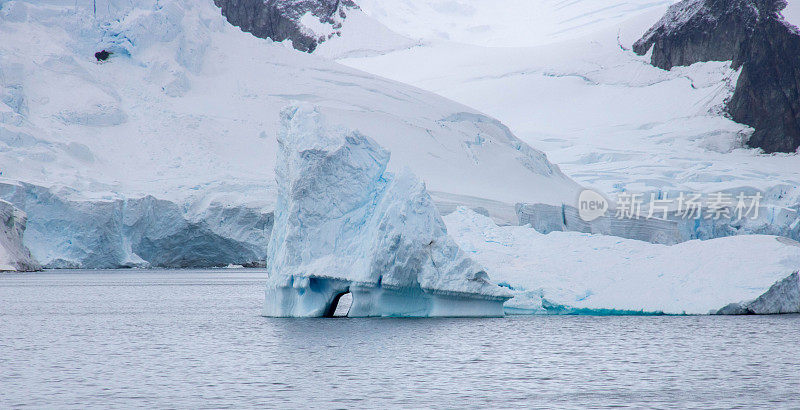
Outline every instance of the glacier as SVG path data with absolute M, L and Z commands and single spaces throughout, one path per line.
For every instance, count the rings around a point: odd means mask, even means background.
M 505 290 L 491 282 L 486 271 L 465 255 L 448 235 L 443 221 L 423 183 L 406 168 L 395 174 L 386 171 L 390 154 L 373 140 L 360 133 L 327 124 L 323 115 L 312 105 L 289 106 L 282 112 L 282 129 L 278 136 L 279 149 L 276 170 L 278 194 L 274 225 L 267 253 L 269 279 L 265 295 L 264 315 L 280 317 L 309 317 L 332 316 L 341 294 L 352 293 L 352 303 L 348 317 L 387 316 L 503 316 L 503 303 L 511 297 Z
M 544 235 L 527 226 L 497 226 L 492 220 L 465 208 L 444 217 L 449 233 L 465 252 L 492 272 L 493 279 L 513 292 L 514 298 L 506 303 L 506 312 L 512 314 L 695 314 L 800 313 L 797 270 L 800 265 L 800 243 L 783 237 L 763 235 L 743 235 L 706 240 L 693 240 L 670 246 L 612 236 L 572 232 L 552 232 Z
M 313 103 L 331 118 L 369 135 L 391 152 L 390 172 L 408 167 L 425 180 L 437 204 L 441 197 L 447 208 L 464 205 L 485 210 L 503 223 L 516 223 L 513 206 L 518 202 L 559 204 L 575 196 L 581 187 L 544 156 L 517 138 L 503 124 L 471 108 L 425 91 L 340 65 L 328 59 L 297 51 L 286 44 L 257 38 L 230 24 L 212 0 L 98 0 L 96 11 L 91 3 L 66 0 L 1 0 L 0 9 L 0 111 L 0 196 L 28 214 L 29 232 L 23 239 L 35 257 L 48 267 L 101 268 L 135 266 L 191 267 L 257 263 L 264 258 L 277 193 L 274 170 L 280 109 L 293 101 Z M 353 8 L 339 36 L 323 43 L 347 53 L 371 49 L 371 41 L 405 44 L 399 36 L 376 37 L 368 34 L 375 26 L 364 13 Z M 106 61 L 98 64 L 93 53 L 105 49 L 115 53 Z M 340 40 L 358 35 L 364 43 L 345 45 Z M 178 241 L 193 241 L 190 247 L 175 246 Z
M 0 183 L 0 198 L 26 210 L 29 216 L 24 243 L 46 268 L 63 268 L 106 269 L 140 267 L 184 268 L 219 267 L 231 264 L 250 266 L 262 266 L 272 225 L 272 212 L 242 205 L 230 206 L 219 198 L 207 203 L 199 203 L 187 208 L 173 202 L 149 196 L 129 198 L 117 197 L 86 199 L 79 194 L 66 189 L 56 191 L 40 186 L 24 183 Z
M 26 226 L 27 217 L 23 212 L 8 202 L 0 200 L 0 272 L 5 271 L 20 271 L 24 272 L 41 270 L 41 266 L 32 256 L 30 252 L 23 243 L 23 236 Z
M 661 191 L 641 194 L 643 199 L 642 214 L 636 217 L 618 218 L 617 213 L 617 204 L 610 200 L 609 210 L 602 216 L 590 222 L 584 221 L 576 207 L 569 205 L 555 206 L 544 204 L 516 204 L 516 214 L 519 225 L 528 225 L 542 233 L 557 231 L 570 231 L 609 235 L 667 245 L 671 245 L 696 239 L 704 240 L 739 235 L 769 235 L 780 236 L 800 241 L 800 201 L 797 197 L 798 192 L 794 187 L 786 185 L 778 185 L 766 191 L 749 188 L 744 188 L 723 192 L 735 198 L 740 192 L 749 196 L 760 195 L 764 199 L 749 217 L 740 219 L 735 215 L 723 215 L 713 218 L 699 217 L 695 218 L 687 217 L 676 208 L 675 203 L 668 206 L 666 214 L 659 214 L 652 218 L 648 218 L 647 211 L 650 206 L 650 198 L 673 198 L 678 198 L 680 193 Z M 699 210 L 702 215 L 709 215 L 714 212 L 708 203 L 702 203 Z
M 651 55 L 637 56 L 632 47 L 675 1 L 669 0 L 584 0 L 566 3 L 512 0 L 501 3 L 485 0 L 463 1 L 432 0 L 418 1 L 363 0 L 358 2 L 364 12 L 390 29 L 419 42 L 419 46 L 364 56 L 342 55 L 337 62 L 431 91 L 485 112 L 506 124 L 514 135 L 541 150 L 569 176 L 582 185 L 612 197 L 620 193 L 668 193 L 759 192 L 764 194 L 762 218 L 742 226 L 734 224 L 658 224 L 651 233 L 647 222 L 632 225 L 588 228 L 578 221 L 576 230 L 618 234 L 650 241 L 670 243 L 738 234 L 774 234 L 800 240 L 800 170 L 795 153 L 766 155 L 763 151 L 746 147 L 755 130 L 731 119 L 725 109 L 744 73 L 729 61 L 700 62 L 666 71 L 651 65 Z M 562 204 L 540 204 L 524 201 L 519 204 L 527 208 L 520 224 L 531 222 L 547 231 L 562 226 Z M 799 7 L 791 0 L 784 12 L 788 20 Z M 572 198 L 564 202 L 567 216 L 578 201 Z M 346 32 L 336 42 L 348 42 Z M 319 53 L 331 45 L 320 45 Z

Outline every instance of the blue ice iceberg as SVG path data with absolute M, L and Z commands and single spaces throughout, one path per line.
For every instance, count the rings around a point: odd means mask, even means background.
M 490 282 L 488 274 L 464 253 L 448 235 L 443 221 L 423 183 L 406 169 L 395 175 L 386 171 L 390 155 L 373 140 L 356 132 L 329 126 L 314 107 L 292 106 L 282 112 L 282 127 L 278 137 L 279 149 L 276 170 L 278 193 L 274 225 L 267 253 L 269 276 L 263 315 L 281 317 L 314 317 L 331 316 L 341 295 L 351 292 L 353 300 L 348 317 L 383 316 L 503 316 L 503 303 L 511 297 L 505 290 Z

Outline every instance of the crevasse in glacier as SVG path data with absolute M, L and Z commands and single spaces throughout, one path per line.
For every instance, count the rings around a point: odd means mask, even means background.
M 511 297 L 505 290 L 491 283 L 486 272 L 466 255 L 448 235 L 443 221 L 423 183 L 406 169 L 395 175 L 386 171 L 390 155 L 373 140 L 359 133 L 325 125 L 325 120 L 313 106 L 290 106 L 281 113 L 282 128 L 278 135 L 279 148 L 276 169 L 278 195 L 274 225 L 267 253 L 269 275 L 264 310 L 266 316 L 291 317 L 331 316 L 340 296 L 348 292 L 354 297 L 348 316 L 503 316 L 503 302 Z

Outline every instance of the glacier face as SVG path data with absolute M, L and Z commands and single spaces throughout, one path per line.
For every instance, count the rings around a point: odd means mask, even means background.
M 342 293 L 351 292 L 354 298 L 349 316 L 502 316 L 502 304 L 508 297 L 504 290 L 491 283 L 486 272 L 464 254 L 448 235 L 443 222 L 424 184 L 407 169 L 395 174 L 386 172 L 390 154 L 371 139 L 357 132 L 330 126 L 315 108 L 308 106 L 291 106 L 282 113 L 283 128 L 278 137 L 279 149 L 276 171 L 278 194 L 274 225 L 267 256 L 269 276 L 264 313 L 269 316 L 323 316 L 332 314 L 337 299 Z
M 636 218 L 618 218 L 615 204 L 602 216 L 591 222 L 583 221 L 576 206 L 564 205 L 559 207 L 542 204 L 517 204 L 516 209 L 519 225 L 529 225 L 543 234 L 555 231 L 571 231 L 616 236 L 656 243 L 670 245 L 697 239 L 706 240 L 738 235 L 771 235 L 800 240 L 800 207 L 795 186 L 779 185 L 765 192 L 750 188 L 726 192 L 734 198 L 739 193 L 750 195 L 762 195 L 763 201 L 749 218 L 740 219 L 735 216 L 721 216 L 717 218 L 687 217 L 673 207 L 665 214 L 648 219 L 646 211 Z M 670 192 L 653 192 L 654 198 L 677 198 L 680 193 Z M 701 205 L 699 211 L 703 215 L 709 215 L 714 213 L 707 203 Z M 648 199 L 642 206 L 645 211 L 651 206 Z M 650 194 L 642 194 L 642 198 L 649 198 Z
M 82 200 L 70 199 L 67 193 L 55 192 L 44 187 L 27 184 L 0 184 L 0 197 L 27 211 L 30 218 L 24 241 L 33 254 L 48 268 L 105 268 L 150 267 L 180 268 L 262 264 L 272 224 L 272 213 L 243 206 L 232 207 L 216 202 L 201 205 L 202 212 L 198 213 L 172 202 L 148 196 L 136 198 L 113 198 L 94 200 Z
M 0 271 L 33 271 L 40 270 L 41 266 L 32 256 L 30 252 L 23 243 L 23 237 L 26 227 L 26 214 L 8 202 L 0 200 Z

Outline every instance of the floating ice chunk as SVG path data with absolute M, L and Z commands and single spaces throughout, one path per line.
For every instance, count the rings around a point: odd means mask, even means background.
M 444 218 L 453 238 L 466 253 L 495 273 L 493 278 L 509 288 L 516 297 L 505 304 L 508 313 L 558 313 L 629 314 L 654 313 L 680 314 L 737 313 L 783 313 L 800 312 L 800 284 L 796 273 L 800 267 L 800 243 L 787 238 L 762 235 L 744 235 L 713 239 L 707 241 L 693 240 L 669 246 L 611 236 L 571 232 L 554 232 L 542 234 L 525 226 L 499 227 L 491 220 L 463 207 Z
M 269 274 L 264 314 L 268 316 L 332 316 L 338 298 L 349 291 L 354 298 L 348 316 L 502 316 L 502 303 L 510 297 L 505 290 L 491 283 L 486 272 L 464 254 L 448 235 L 442 219 L 423 183 L 407 169 L 396 175 L 386 172 L 390 154 L 371 139 L 356 132 L 327 127 L 317 109 L 306 106 L 293 106 L 282 111 L 282 129 L 278 136 L 279 149 L 276 170 L 278 194 L 273 231 L 267 254 Z

